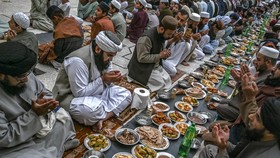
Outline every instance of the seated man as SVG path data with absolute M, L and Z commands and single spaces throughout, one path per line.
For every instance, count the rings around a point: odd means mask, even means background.
M 110 4 L 110 12 L 112 16 L 111 15 L 111 19 L 114 25 L 114 28 L 118 38 L 121 40 L 119 41 L 123 41 L 126 35 L 126 22 L 123 16 L 119 11 L 120 7 L 121 9 L 121 4 L 116 0 L 112 0 Z
M 33 32 L 28 32 L 26 29 L 29 27 L 30 23 L 28 16 L 21 12 L 20 12 L 13 14 L 13 15 L 10 19 L 9 24 L 10 30 L 8 30 L 6 38 L 7 38 L 7 41 L 15 41 L 19 42 L 23 44 L 28 48 L 32 50 L 34 53 L 38 54 L 38 40 L 36 36 Z
M 162 50 L 164 42 L 172 37 L 176 30 L 178 23 L 176 19 L 171 16 L 165 16 L 162 20 L 159 26 L 146 31 L 138 40 L 136 45 L 131 59 L 128 65 L 128 81 L 132 82 L 133 81 L 141 84 L 148 87 L 153 92 L 161 89 L 165 89 L 169 90 L 171 87 L 171 79 L 169 74 L 165 71 L 161 65 L 162 63 L 162 59 L 166 59 L 171 55 L 170 51 L 166 50 Z
M 270 75 L 274 68 L 276 64 L 277 59 L 279 55 L 279 51 L 273 48 L 267 47 L 268 46 L 263 46 L 259 51 L 257 54 L 256 67 L 256 69 L 258 73 L 258 75 L 256 79 L 256 84 L 259 86 L 263 85 L 268 75 Z M 241 102 L 242 102 L 244 97 L 243 96 L 242 90 L 240 89 L 239 93 L 233 97 L 230 101 L 224 102 L 222 101 L 217 107 L 217 112 L 220 117 L 225 120 L 230 121 L 235 121 L 239 114 L 239 106 Z M 241 68 L 242 72 L 239 72 L 233 68 L 231 72 L 232 75 L 234 79 L 239 83 L 242 77 L 242 76 L 250 71 L 248 67 L 244 67 L 242 64 Z M 240 85 L 236 87 L 242 88 Z
M 139 37 L 142 35 L 147 24 L 149 19 L 147 14 L 144 10 L 145 7 L 147 3 L 145 0 L 137 0 L 135 4 L 135 8 L 139 10 L 133 14 L 133 18 L 127 29 L 127 35 L 129 36 L 129 40 L 134 43 L 136 43 Z
M 183 10 L 180 10 L 177 14 L 175 18 L 178 20 L 177 32 L 173 35 L 175 36 L 167 42 L 166 46 L 171 52 L 171 56 L 167 58 L 168 59 L 162 61 L 163 68 L 167 71 L 170 76 L 172 76 L 176 75 L 177 71 L 176 67 L 183 61 L 190 52 L 190 50 L 191 46 L 189 40 L 191 39 L 186 39 L 187 33 L 184 35 L 184 32 L 186 32 L 185 27 L 186 23 L 188 19 L 188 15 L 187 11 Z
M 173 16 L 173 14 L 170 8 L 169 7 L 169 0 L 160 0 L 159 6 L 159 10 L 160 12 L 158 16 L 160 22 L 165 16 L 170 15 L 168 16 Z
M 47 17 L 46 12 L 49 6 L 48 5 L 48 1 L 46 0 L 31 0 L 30 18 L 31 22 L 31 26 L 36 29 L 39 29 L 45 31 L 53 31 L 53 25 L 50 19 Z
M 212 157 L 221 158 L 227 157 L 246 158 L 261 158 L 265 157 L 274 158 L 278 158 L 280 154 L 279 146 L 280 132 L 279 134 L 280 128 L 280 100 L 274 97 L 272 98 L 267 98 L 264 102 L 262 106 L 258 108 L 254 96 L 258 90 L 256 84 L 248 84 L 245 90 L 248 97 L 247 97 L 245 102 L 240 105 L 240 109 L 243 119 L 244 117 L 246 128 L 246 142 L 239 143 L 236 145 L 231 144 L 228 140 L 230 130 L 226 125 L 223 129 L 219 124 L 214 126 L 212 130 L 213 142 L 216 145 L 208 145 L 200 152 L 199 158 L 214 158 Z M 236 154 L 232 154 L 234 150 Z M 246 90 L 247 89 L 252 89 L 250 90 Z
M 91 20 L 91 16 L 93 16 L 94 15 L 96 10 L 99 3 L 98 4 L 97 0 L 79 0 L 78 9 L 77 7 L 78 12 L 77 14 L 79 18 L 80 18 L 86 21 L 90 22 Z
M 31 51 L 24 45 L 18 42 L 6 42 L 0 44 L 0 95 L 1 93 L 0 106 L 0 157 L 10 158 L 21 157 L 30 157 L 43 158 L 47 157 L 51 158 L 58 157 L 62 157 L 65 150 L 79 146 L 79 140 L 73 139 L 75 136 L 75 132 L 72 120 L 68 113 L 61 108 L 57 107 L 59 103 L 54 99 L 52 99 L 52 95 L 36 77 L 31 72 L 37 61 L 37 57 L 35 53 Z M 60 115 L 59 118 L 56 116 Z
M 159 20 L 157 14 L 156 16 L 156 12 L 157 11 L 153 10 L 152 5 L 148 3 L 146 6 L 146 9 L 145 10 L 148 16 L 148 22 L 145 28 L 145 30 L 148 30 L 154 27 L 157 27 L 159 24 Z
M 208 24 L 210 16 L 211 15 L 207 12 L 202 12 L 200 13 L 201 19 L 201 20 L 199 24 L 198 25 L 199 33 L 201 34 L 201 38 L 199 42 L 199 47 L 203 49 L 204 46 L 208 43 L 209 43 L 210 39 L 208 35 L 209 31 L 209 27 Z
M 91 39 L 93 40 L 97 35 L 100 31 L 108 31 L 115 32 L 114 24 L 113 23 L 109 17 L 108 18 L 108 13 L 110 9 L 108 5 L 104 2 L 101 2 L 98 6 L 95 12 L 95 17 L 92 17 L 91 20 L 92 24 L 91 31 Z
M 49 18 L 53 21 L 55 29 L 53 37 L 54 37 L 54 41 L 51 43 L 55 56 L 50 62 L 54 65 L 55 68 L 59 68 L 65 57 L 71 53 L 73 51 L 78 49 L 82 47 L 83 39 L 83 35 L 81 26 L 78 22 L 74 17 L 65 17 L 63 12 L 59 7 L 55 6 L 51 6 L 47 11 L 47 14 Z M 39 61 L 42 63 L 45 58 L 43 57 L 45 56 L 40 53 L 39 54 Z M 49 62 L 48 58 L 45 62 Z M 44 45 L 39 47 L 42 47 L 47 44 L 42 44 Z
M 62 107 L 69 111 L 73 119 L 77 120 L 80 124 L 91 125 L 98 123 L 99 130 L 102 128 L 102 122 L 107 119 L 108 119 L 114 115 L 119 115 L 130 103 L 132 99 L 130 91 L 124 88 L 112 84 L 112 83 L 121 80 L 121 73 L 117 71 L 111 71 L 111 62 L 116 53 L 122 49 L 122 44 L 115 34 L 109 31 L 101 31 L 92 42 L 91 44 L 75 51 L 66 57 L 62 68 L 59 73 L 55 84 L 53 90 L 56 99 L 60 102 Z

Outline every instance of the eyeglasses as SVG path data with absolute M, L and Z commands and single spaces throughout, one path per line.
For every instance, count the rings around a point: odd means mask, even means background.
M 33 69 L 32 69 L 27 72 L 26 73 L 15 76 L 11 76 L 14 78 L 18 81 L 22 81 L 31 73 Z

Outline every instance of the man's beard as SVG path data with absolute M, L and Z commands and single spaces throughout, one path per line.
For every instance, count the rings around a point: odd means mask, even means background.
M 104 52 L 102 50 L 99 54 L 95 53 L 94 54 L 95 63 L 97 67 L 97 69 L 101 72 L 106 69 L 108 68 L 110 63 L 109 62 L 105 63 L 104 61 L 104 57 L 103 56 Z
M 267 69 L 266 65 L 264 64 L 262 65 L 260 65 L 257 70 L 260 74 L 266 71 Z
M 263 138 L 265 130 L 264 128 L 262 129 L 246 129 L 246 137 L 248 140 L 255 141 L 259 141 Z
M 267 77 L 264 82 L 266 85 L 273 86 L 273 87 L 276 86 L 278 86 L 276 87 L 280 86 L 280 78 L 273 78 L 273 75 L 271 75 Z
M 7 94 L 13 95 L 17 95 L 25 91 L 26 87 L 26 84 L 25 84 L 21 86 L 11 86 L 9 83 L 9 82 L 6 77 L 5 77 L 3 81 L 0 81 L 0 84 L 1 86 Z
M 159 37 L 162 41 L 171 39 L 173 37 L 165 38 L 164 36 L 165 30 L 163 33 L 159 33 Z

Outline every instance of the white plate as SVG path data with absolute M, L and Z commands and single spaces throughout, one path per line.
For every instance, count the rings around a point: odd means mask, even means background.
M 157 158 L 160 156 L 168 156 L 170 158 L 176 158 L 174 156 L 169 153 L 165 152 L 158 152 L 157 154 Z
M 185 116 L 183 113 L 182 113 L 178 111 L 177 112 L 178 114 L 179 112 L 180 116 L 181 114 L 184 119 L 184 121 L 178 121 L 171 119 L 170 115 L 169 117 L 170 114 L 176 112 L 174 111 L 169 111 L 167 114 L 167 115 L 172 121 L 177 122 L 186 122 L 187 120 L 186 114 Z
M 153 105 L 152 106 L 156 104 L 162 104 L 166 106 L 168 108 L 164 110 L 162 110 L 162 112 L 166 112 L 170 110 L 170 106 L 167 104 L 163 102 L 153 102 Z
M 159 126 L 159 124 L 157 124 L 157 123 L 153 121 L 153 117 L 154 117 L 158 114 L 155 114 L 151 116 L 152 121 L 155 125 Z M 170 122 L 163 122 L 166 123 L 171 123 L 171 119 L 167 116 L 170 120 Z
M 131 158 L 135 158 L 134 157 L 131 153 L 125 152 L 119 152 L 115 154 L 114 154 L 112 158 L 117 158 L 118 154 L 119 155 L 131 156 Z
M 159 129 L 159 130 L 162 134 L 163 136 L 171 140 L 175 140 L 179 138 L 180 137 L 180 133 L 176 127 L 169 123 L 164 123 L 160 125 L 158 129 Z M 177 137 L 176 138 L 172 138 L 168 137 L 162 133 L 162 129 L 164 125 L 171 127 L 173 127 L 178 133 Z
M 106 137 L 103 135 L 103 137 L 105 137 L 107 142 L 108 142 L 108 144 L 105 148 L 101 148 L 101 150 L 99 151 L 103 152 L 108 150 L 111 146 L 111 141 Z M 86 148 L 90 150 L 92 149 L 95 150 L 93 148 L 88 145 L 89 140 L 90 140 L 88 137 L 88 135 L 84 140 L 84 144 Z M 100 134 L 90 134 L 96 136 L 102 135 Z
M 185 133 L 181 133 L 180 130 L 175 126 L 179 124 L 184 124 L 188 126 L 188 127 L 192 125 L 191 124 L 189 121 L 188 123 L 184 122 L 178 122 L 174 124 L 175 128 L 180 132 L 180 134 L 184 136 Z
M 204 85 L 198 82 L 193 82 L 190 84 L 194 87 L 196 87 L 196 86 L 201 88 L 202 89 L 206 88 L 205 87 Z
M 202 95 L 200 96 L 193 96 L 187 92 L 190 88 L 186 90 L 186 94 L 188 94 L 188 95 L 193 97 L 197 99 L 202 99 L 206 97 L 206 92 L 202 90 Z
M 135 151 L 136 146 L 139 146 L 137 145 L 135 145 L 131 150 L 132 155 L 136 158 L 136 155 L 134 149 Z M 144 146 L 145 145 L 138 145 L 140 146 Z M 150 146 L 150 148 L 151 148 L 151 147 Z M 153 149 L 153 148 L 152 147 L 152 149 Z M 156 156 L 157 158 L 157 155 Z
M 186 113 L 194 110 L 193 109 L 193 108 L 189 103 L 181 101 L 177 101 L 176 103 L 175 101 L 175 106 L 178 110 L 182 112 L 186 112 Z M 188 111 L 183 110 L 178 107 L 178 106 L 181 102 L 182 103 L 188 106 L 189 106 L 190 110 Z

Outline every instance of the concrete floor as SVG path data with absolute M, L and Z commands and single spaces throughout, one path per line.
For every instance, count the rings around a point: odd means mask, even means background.
M 0 19 L 3 21 L 8 22 L 12 14 L 16 12 L 23 12 L 29 15 L 29 11 L 31 7 L 31 1 L 29 0 L 0 0 Z M 123 74 L 127 73 L 127 65 L 132 55 L 134 48 L 134 44 L 132 43 L 127 39 L 123 40 L 124 47 L 122 51 L 117 53 L 116 57 L 114 57 L 113 62 L 113 68 L 121 71 L 122 75 Z M 53 87 L 57 74 L 57 70 L 51 67 L 46 65 L 38 64 L 36 67 L 46 72 L 45 74 L 37 76 L 45 85 L 46 87 L 47 88 L 51 90 Z M 182 65 L 177 66 L 179 69 L 186 72 L 187 73 L 193 72 L 203 61 L 192 61 L 194 62 L 190 62 L 190 66 L 186 67 Z M 70 0 L 71 6 L 71 14 L 76 16 L 77 12 L 78 0 Z M 45 32 L 43 31 L 38 30 L 30 28 L 27 30 L 34 32 L 35 34 Z M 210 56 L 206 56 L 204 60 L 209 60 Z

